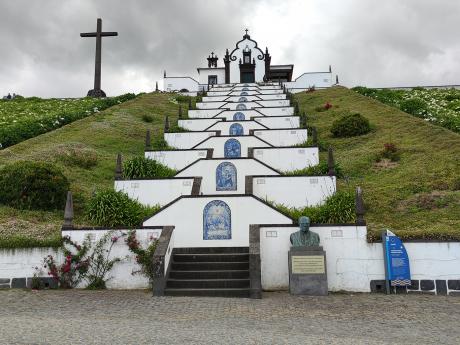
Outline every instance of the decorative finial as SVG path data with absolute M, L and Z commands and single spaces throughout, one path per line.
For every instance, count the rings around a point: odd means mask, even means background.
M 335 174 L 335 164 L 333 155 L 333 151 L 332 147 L 329 147 L 328 152 L 328 175 L 330 176 L 334 176 Z
M 122 156 L 120 152 L 119 154 L 118 152 L 117 157 L 115 172 L 115 180 L 121 180 L 122 178 Z
M 166 78 L 166 70 L 164 70 L 164 78 Z
M 246 35 L 248 35 L 248 29 L 247 28 L 245 29 Z
M 68 191 L 67 194 L 64 216 L 64 222 L 63 227 L 66 228 L 73 228 L 73 221 L 74 215 L 73 204 L 73 200 L 71 191 Z
M 318 136 L 316 127 L 312 127 L 312 142 L 314 146 L 318 146 Z M 305 119 L 306 121 L 306 114 L 304 114 Z
M 332 71 L 332 68 L 330 64 L 329 66 L 329 73 L 333 72 Z
M 183 105 L 179 104 L 178 114 L 178 118 L 181 119 L 182 119 L 182 106 Z
M 150 130 L 148 130 L 146 131 L 145 146 L 145 151 L 147 151 L 151 150 L 151 137 Z
M 363 199 L 362 195 L 362 191 L 361 187 L 358 186 L 356 189 L 355 202 L 356 222 L 357 225 L 365 225 L 366 223 L 364 219 L 365 211 Z
M 164 133 L 168 133 L 170 129 L 169 116 L 167 115 L 165 116 L 164 129 Z
M 158 85 L 158 81 L 156 81 L 156 85 L 155 90 L 157 93 L 159 90 Z
M 336 76 L 336 83 L 338 86 L 339 83 L 339 79 L 337 74 Z
M 189 110 L 192 110 L 192 99 L 193 98 L 189 97 L 188 102 L 188 106 Z

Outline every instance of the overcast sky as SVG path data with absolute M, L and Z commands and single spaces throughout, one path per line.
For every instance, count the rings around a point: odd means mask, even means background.
M 386 86 L 460 84 L 460 41 L 459 37 L 460 1 L 454 0 L 283 0 L 227 0 L 136 0 L 92 0 L 13 0 L 0 2 L 0 96 L 12 91 L 27 96 L 58 97 L 83 97 L 93 85 L 95 38 L 79 38 L 79 33 L 95 31 L 97 17 L 103 18 L 103 31 L 118 31 L 120 36 L 103 38 L 102 71 L 102 88 L 109 96 L 129 92 L 151 91 L 166 69 L 169 76 L 196 76 L 196 67 L 207 65 L 206 57 L 213 50 L 221 58 L 226 48 L 231 48 L 243 37 L 245 27 L 263 50 L 267 45 L 272 56 L 272 64 L 294 63 L 294 78 L 304 72 L 325 71 L 330 64 L 343 85 Z

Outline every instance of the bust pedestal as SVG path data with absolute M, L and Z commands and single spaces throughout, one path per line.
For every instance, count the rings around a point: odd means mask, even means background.
M 322 247 L 323 246 L 300 246 L 295 247 L 291 247 L 288 255 L 289 271 L 289 292 L 294 295 L 313 295 L 320 296 L 328 294 L 328 290 L 326 264 L 326 254 Z

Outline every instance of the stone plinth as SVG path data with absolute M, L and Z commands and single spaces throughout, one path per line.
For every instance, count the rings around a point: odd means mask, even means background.
M 294 295 L 327 295 L 328 293 L 327 275 L 326 268 L 326 254 L 321 245 L 313 247 L 291 247 L 288 255 L 289 269 L 289 292 Z

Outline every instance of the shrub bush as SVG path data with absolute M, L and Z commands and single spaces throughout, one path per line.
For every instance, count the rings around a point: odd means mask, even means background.
M 87 212 L 87 218 L 91 221 L 100 226 L 115 227 L 123 227 L 121 226 L 132 227 L 139 226 L 142 222 L 144 218 L 153 214 L 160 208 L 158 206 L 152 207 L 147 207 L 142 205 L 138 202 L 129 198 L 127 194 L 109 189 L 97 192 L 90 200 L 88 203 Z
M 361 135 L 365 134 L 370 132 L 371 128 L 368 119 L 357 113 L 353 114 L 347 115 L 333 122 L 332 126 L 331 131 L 334 137 L 349 137 Z
M 412 98 L 402 101 L 400 104 L 400 109 L 410 114 L 415 116 L 422 117 L 427 111 L 427 106 L 425 102 L 421 99 L 417 98 Z
M 329 169 L 327 161 L 321 161 L 318 165 L 307 167 L 309 168 L 301 169 L 287 172 L 283 173 L 288 176 L 316 176 L 327 175 L 329 171 Z M 341 165 L 337 162 L 335 162 L 334 166 L 335 172 L 335 176 L 339 178 L 341 178 L 344 176 L 343 171 Z
M 65 204 L 67 192 L 69 189 L 69 182 L 62 172 L 54 165 L 47 163 L 28 162 L 24 161 L 7 165 L 0 170 L 0 203 L 14 207 L 24 209 L 49 210 L 58 209 L 63 209 Z
M 157 161 L 140 156 L 141 157 L 136 157 L 126 161 L 123 166 L 123 177 L 126 179 L 148 179 L 165 177 L 171 177 L 176 174 L 176 170 L 175 170 L 163 165 Z
M 191 99 L 191 96 L 183 95 L 179 95 L 181 94 L 177 95 L 176 94 L 175 98 L 178 103 L 187 103 L 188 105 L 189 99 Z
M 153 122 L 153 116 L 148 114 L 144 114 L 143 116 L 142 114 L 142 120 L 147 123 L 149 123 Z
M 398 149 L 395 144 L 391 143 L 386 143 L 385 145 L 384 143 L 384 148 L 379 154 L 377 158 L 377 162 L 383 159 L 387 159 L 393 162 L 399 161 L 400 159 L 400 154 Z
M 302 216 L 308 216 L 312 223 L 330 224 L 349 223 L 354 222 L 356 218 L 355 213 L 355 203 L 354 194 L 349 192 L 336 192 L 336 193 L 328 197 L 323 205 L 314 207 L 296 208 L 290 208 L 283 205 L 275 205 L 279 210 L 295 220 Z

